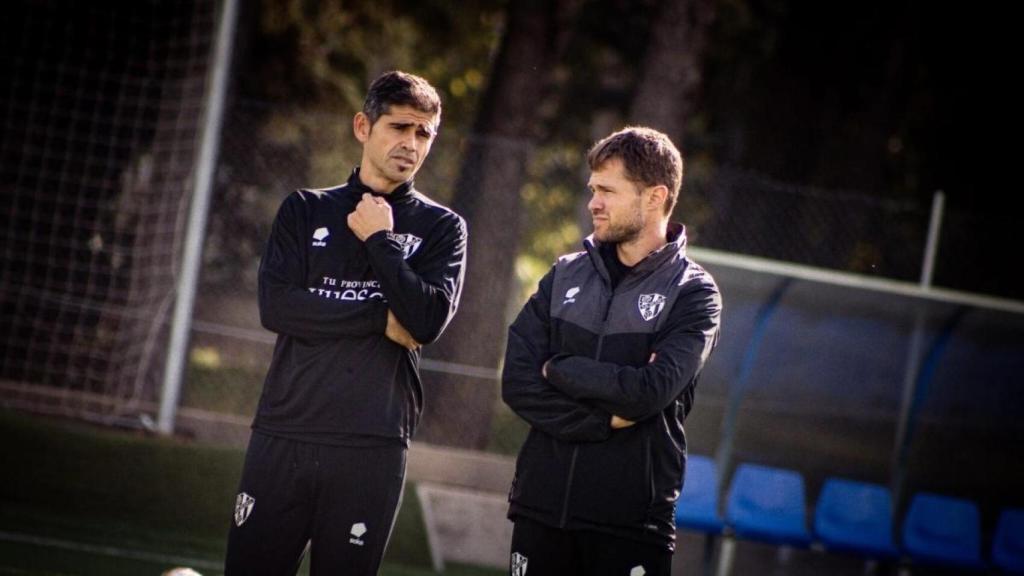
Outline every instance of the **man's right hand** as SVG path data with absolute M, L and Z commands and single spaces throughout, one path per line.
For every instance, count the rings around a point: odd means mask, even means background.
M 415 350 L 421 346 L 412 336 L 393 314 L 391 310 L 388 310 L 387 322 L 385 334 L 386 337 L 411 351 Z
M 635 421 L 628 420 L 616 415 L 612 415 L 610 424 L 612 429 L 620 429 L 635 425 Z

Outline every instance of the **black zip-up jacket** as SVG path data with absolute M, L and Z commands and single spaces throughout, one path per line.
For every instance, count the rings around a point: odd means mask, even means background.
M 262 324 L 278 336 L 252 428 L 281 437 L 330 444 L 359 445 L 393 442 L 407 443 L 416 428 L 422 407 L 423 392 L 418 372 L 419 351 L 411 352 L 384 336 L 388 308 L 421 345 L 435 341 L 454 315 L 460 297 L 466 254 L 466 225 L 461 217 L 417 192 L 410 181 L 386 195 L 377 194 L 360 182 L 357 169 L 343 186 L 320 190 L 299 190 L 287 196 L 279 210 L 259 269 L 259 309 Z M 377 232 L 361 242 L 348 227 L 347 218 L 366 192 L 385 198 L 393 210 L 393 232 Z
M 683 423 L 693 404 L 695 385 L 705 362 L 717 342 L 722 305 L 718 289 L 710 275 L 685 255 L 685 230 L 675 222 L 669 226 L 669 242 L 633 267 L 613 289 L 598 245 L 589 237 L 584 243 L 586 251 L 560 258 L 510 327 L 502 379 L 503 400 L 532 427 L 519 455 L 510 495 L 509 518 L 526 517 L 558 528 L 594 530 L 674 548 L 674 509 L 683 477 L 686 442 Z M 631 427 L 613 430 L 609 425 L 612 414 L 637 422 Z M 547 361 L 547 379 L 541 375 Z

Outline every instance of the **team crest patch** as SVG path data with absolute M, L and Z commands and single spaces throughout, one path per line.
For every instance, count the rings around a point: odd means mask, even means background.
M 656 293 L 652 294 L 641 294 L 638 301 L 639 312 L 645 321 L 649 321 L 658 316 L 664 308 L 666 298 L 662 295 Z
M 397 242 L 403 251 L 403 258 L 408 259 L 418 248 L 422 242 L 422 239 L 411 234 L 398 234 L 390 232 L 387 232 L 387 238 L 392 241 Z
M 528 558 L 516 552 L 514 552 L 511 557 L 511 576 L 526 576 L 527 570 Z
M 254 505 L 255 499 L 246 493 L 242 492 L 237 495 L 235 509 L 234 518 L 237 526 L 241 526 L 249 517 L 252 511 Z

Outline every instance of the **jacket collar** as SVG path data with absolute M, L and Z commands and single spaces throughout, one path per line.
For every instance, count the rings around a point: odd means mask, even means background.
M 363 183 L 359 176 L 360 169 L 357 165 L 353 170 L 348 180 L 348 184 L 356 195 L 360 196 L 364 193 L 369 193 L 374 196 L 383 198 L 390 204 L 394 205 L 409 200 L 413 195 L 415 191 L 413 180 L 409 180 L 401 184 L 388 194 L 382 194 L 372 189 Z
M 677 222 L 669 222 L 667 230 L 667 243 L 661 247 L 653 251 L 635 265 L 622 281 L 622 285 L 631 284 L 635 281 L 642 279 L 663 265 L 675 259 L 685 258 L 687 241 L 685 225 Z M 606 282 L 610 282 L 610 278 L 599 250 L 602 243 L 591 234 L 584 239 L 583 243 L 592 263 Z

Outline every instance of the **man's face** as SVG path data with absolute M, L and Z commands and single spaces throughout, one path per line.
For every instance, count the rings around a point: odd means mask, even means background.
M 385 186 L 387 192 L 414 177 L 428 154 L 437 132 L 438 114 L 425 113 L 407 105 L 394 105 L 371 126 L 367 117 L 359 112 L 354 122 L 354 133 L 363 146 L 360 174 L 365 183 Z
M 588 184 L 592 196 L 587 206 L 591 214 L 594 228 L 594 236 L 598 241 L 608 243 L 618 243 L 627 242 L 636 238 L 645 226 L 645 215 L 642 209 L 642 193 L 638 185 L 627 178 L 623 163 L 618 158 L 612 158 L 592 172 Z

